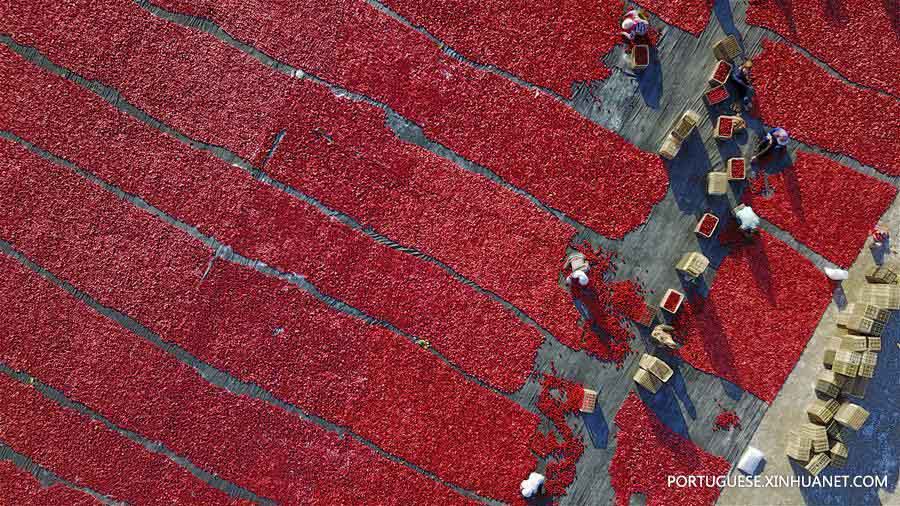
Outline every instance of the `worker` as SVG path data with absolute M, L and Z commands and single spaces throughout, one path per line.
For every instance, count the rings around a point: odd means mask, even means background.
M 675 349 L 679 346 L 674 340 L 672 334 L 674 327 L 664 324 L 660 324 L 655 327 L 651 333 L 651 337 L 658 345 L 666 347 L 670 349 Z
M 760 222 L 760 218 L 751 207 L 740 203 L 733 211 L 733 212 L 739 223 L 739 230 L 745 237 L 750 238 L 757 232 Z
M 564 269 L 571 269 L 571 271 L 566 278 L 565 281 L 566 286 L 571 286 L 573 281 L 576 281 L 578 286 L 583 287 L 587 286 L 589 279 L 587 275 L 590 269 L 590 266 L 584 254 L 580 252 L 576 251 L 567 256 L 564 265 Z
M 873 246 L 879 248 L 885 243 L 888 242 L 890 237 L 889 232 L 887 229 L 880 226 L 876 226 L 876 227 L 872 229 L 871 235 L 873 239 Z
M 741 65 L 735 67 L 732 71 L 732 82 L 736 85 L 738 98 L 742 100 L 744 108 L 749 109 L 752 103 L 752 99 L 754 91 L 752 85 L 750 76 L 752 65 L 752 61 L 748 60 Z
M 525 498 L 530 498 L 536 495 L 541 495 L 543 492 L 543 488 L 545 481 L 545 476 L 538 473 L 532 472 L 527 479 L 522 481 L 520 484 L 521 495 Z
M 755 162 L 761 157 L 770 155 L 772 153 L 783 153 L 790 140 L 788 132 L 782 128 L 778 127 L 769 131 L 766 135 L 760 142 L 756 148 L 756 152 L 750 162 Z
M 587 286 L 589 279 L 585 271 L 574 271 L 566 278 L 565 282 L 567 286 L 571 286 L 573 281 L 577 282 L 578 286 L 583 287 Z
M 639 9 L 635 9 L 626 13 L 622 21 L 621 26 L 622 30 L 621 35 L 627 39 L 631 43 L 635 42 L 635 38 L 645 37 L 649 31 L 649 21 L 645 13 Z

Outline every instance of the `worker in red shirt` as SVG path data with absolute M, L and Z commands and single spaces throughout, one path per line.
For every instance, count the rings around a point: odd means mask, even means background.
M 649 21 L 645 14 L 639 9 L 633 9 L 624 15 L 621 25 L 622 30 L 621 35 L 628 40 L 629 43 L 634 43 L 637 38 L 646 37 L 650 29 Z

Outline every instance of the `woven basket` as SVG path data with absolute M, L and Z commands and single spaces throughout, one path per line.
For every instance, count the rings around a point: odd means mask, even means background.
M 675 269 L 683 273 L 692 278 L 700 277 L 706 270 L 710 263 L 707 257 L 697 252 L 690 252 L 683 255 L 679 261 L 676 264 Z
M 817 377 L 815 386 L 815 390 L 829 397 L 835 398 L 840 394 L 841 388 L 844 384 L 847 378 L 827 369 L 820 372 Z
M 809 437 L 802 434 L 799 430 L 795 429 L 790 432 L 788 437 L 785 451 L 786 455 L 796 460 L 803 462 L 809 461 L 812 453 L 812 442 Z
M 839 403 L 833 399 L 823 400 L 825 399 L 816 399 L 809 404 L 806 409 L 807 414 L 810 421 L 816 423 L 824 425 L 828 424 L 833 418 L 839 407 Z
M 686 110 L 675 123 L 670 133 L 679 140 L 683 140 L 687 138 L 695 127 L 699 124 L 700 118 L 699 114 L 691 110 Z
M 730 158 L 727 162 L 727 173 L 730 180 L 742 180 L 746 179 L 746 161 L 742 158 Z
M 638 384 L 652 393 L 656 393 L 662 385 L 662 382 L 655 376 L 644 369 L 639 368 L 636 372 L 633 378 Z
M 832 366 L 832 370 L 836 373 L 852 378 L 857 376 L 858 370 L 862 356 L 860 353 L 843 350 L 838 350 L 835 354 Z
M 580 411 L 586 413 L 592 413 L 595 411 L 598 394 L 598 392 L 590 389 L 584 388 L 584 393 L 581 408 L 580 406 Z
M 850 403 L 844 403 L 839 408 L 833 419 L 845 427 L 855 430 L 859 430 L 863 425 L 869 416 L 869 412 L 856 404 Z
M 681 147 L 681 143 L 679 139 L 670 133 L 664 141 L 657 153 L 663 158 L 670 160 L 674 159 L 677 155 Z
M 719 223 L 719 218 L 714 215 L 709 213 L 705 213 L 698 222 L 695 227 L 694 232 L 698 235 L 705 238 L 711 238 L 715 231 Z M 713 224 L 709 229 L 707 234 L 703 229 L 703 225 L 708 222 Z
M 869 378 L 857 376 L 859 377 L 848 379 L 842 387 L 840 395 L 860 399 L 864 399 L 869 382 Z
M 831 465 L 837 467 L 842 467 L 846 464 L 849 452 L 847 446 L 841 442 L 833 442 L 829 451 L 829 455 L 831 459 Z
M 874 376 L 877 363 L 878 354 L 875 352 L 867 351 L 862 354 L 862 356 L 858 371 L 858 376 L 865 378 L 873 378 Z
M 673 371 L 665 362 L 658 358 L 648 354 L 643 354 L 640 359 L 639 364 L 640 368 L 648 371 L 661 381 L 666 382 L 670 379 L 673 374 Z
M 897 284 L 898 280 L 898 272 L 893 266 L 886 266 L 874 266 L 868 269 L 865 275 L 867 282 L 875 284 Z
M 647 45 L 635 45 L 632 49 L 629 60 L 632 69 L 641 70 L 649 66 L 650 60 L 650 47 Z
M 660 307 L 664 310 L 673 314 L 677 313 L 683 303 L 685 299 L 684 294 L 676 290 L 672 289 L 668 289 L 665 293 L 660 303 Z M 666 303 L 669 299 L 670 296 L 678 296 L 678 301 L 674 306 L 666 307 Z
M 707 193 L 710 195 L 725 195 L 727 192 L 728 176 L 723 172 L 711 172 L 708 174 Z
M 732 60 L 741 53 L 740 46 L 734 36 L 729 35 L 715 43 L 712 48 L 713 54 L 717 59 L 730 61 Z
M 730 76 L 733 66 L 729 63 L 720 59 L 713 68 L 708 81 L 710 86 L 715 86 L 724 85 Z
M 827 453 L 818 453 L 806 464 L 805 468 L 811 475 L 816 476 L 830 464 L 831 460 Z

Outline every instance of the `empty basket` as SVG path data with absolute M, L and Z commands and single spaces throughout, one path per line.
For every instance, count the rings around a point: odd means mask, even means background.
M 822 370 L 818 375 L 815 386 L 815 390 L 829 397 L 836 397 L 840 394 L 841 388 L 844 384 L 846 380 L 846 377 L 840 375 L 831 370 Z
M 840 337 L 831 337 L 826 345 L 826 346 L 823 358 L 823 364 L 827 367 L 832 367 L 837 350 L 840 348 L 842 341 Z
M 686 139 L 694 128 L 699 124 L 700 118 L 699 114 L 691 110 L 686 110 L 673 126 L 671 133 L 673 136 L 680 140 Z
M 846 464 L 848 456 L 848 448 L 843 442 L 833 442 L 829 452 L 831 460 L 831 465 L 837 467 L 841 467 Z
M 656 393 L 662 385 L 662 382 L 655 376 L 644 369 L 639 368 L 636 372 L 633 378 L 638 384 L 652 393 Z
M 862 358 L 860 353 L 853 352 L 845 350 L 838 350 L 834 356 L 834 362 L 831 368 L 834 372 L 851 378 L 857 376 L 859 366 Z
M 839 408 L 834 417 L 835 421 L 844 426 L 855 430 L 859 430 L 868 418 L 869 412 L 856 404 L 850 403 L 844 403 Z
M 866 351 L 862 355 L 858 371 L 858 376 L 866 378 L 873 378 L 877 361 L 878 354 L 876 352 Z
M 673 374 L 673 371 L 665 362 L 658 358 L 648 354 L 643 354 L 640 359 L 639 363 L 639 367 L 651 373 L 663 382 L 667 382 Z
M 806 412 L 810 421 L 824 425 L 828 424 L 831 420 L 839 407 L 839 403 L 833 399 L 826 400 L 820 399 L 816 399 L 807 406 Z
M 723 172 L 710 172 L 708 175 L 707 194 L 712 195 L 725 195 L 727 192 L 728 176 Z
M 659 155 L 664 158 L 670 160 L 674 159 L 677 155 L 680 149 L 681 143 L 679 139 L 670 133 L 666 138 L 658 151 Z
M 717 59 L 730 61 L 740 54 L 741 50 L 739 44 L 734 36 L 729 35 L 729 36 L 719 40 L 713 46 L 712 50 L 714 55 Z
M 867 285 L 860 290 L 858 296 L 855 297 L 856 301 L 877 306 L 891 310 L 895 310 L 900 309 L 900 286 L 892 284 L 879 284 L 875 285 Z
M 789 433 L 785 451 L 786 455 L 796 460 L 803 462 L 809 461 L 812 451 L 812 442 L 810 438 L 802 434 L 799 430 L 795 429 Z
M 868 269 L 865 275 L 866 278 L 869 283 L 878 284 L 897 284 L 898 278 L 898 272 L 891 266 L 887 266 L 884 265 L 880 266 L 875 266 Z
M 857 376 L 859 377 L 848 379 L 841 388 L 841 395 L 849 397 L 853 397 L 859 399 L 864 399 L 867 387 L 869 383 L 869 378 Z
M 806 464 L 805 468 L 811 475 L 816 476 L 830 464 L 831 460 L 827 453 L 818 453 Z
M 827 432 L 825 426 L 807 422 L 801 425 L 798 429 L 802 435 L 810 439 L 813 451 L 817 453 L 826 451 L 829 449 Z
M 690 277 L 695 278 L 703 274 L 709 265 L 709 261 L 707 257 L 698 252 L 690 252 L 683 255 L 680 260 L 676 264 L 676 269 L 684 273 Z

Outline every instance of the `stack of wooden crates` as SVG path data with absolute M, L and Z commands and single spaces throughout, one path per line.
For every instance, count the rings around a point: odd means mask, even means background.
M 841 433 L 846 427 L 858 431 L 870 415 L 865 409 L 851 402 L 848 398 L 864 399 L 868 382 L 874 375 L 882 345 L 881 336 L 891 312 L 900 308 L 900 287 L 896 268 L 888 266 L 875 266 L 866 273 L 867 284 L 853 298 L 855 302 L 848 304 L 836 318 L 837 334 L 829 338 L 823 360 L 826 369 L 820 372 L 815 383 L 816 399 L 808 405 L 806 411 L 809 422 L 791 431 L 787 442 L 786 455 L 801 462 L 811 474 L 816 475 L 829 465 L 840 467 L 846 463 L 849 452 Z

